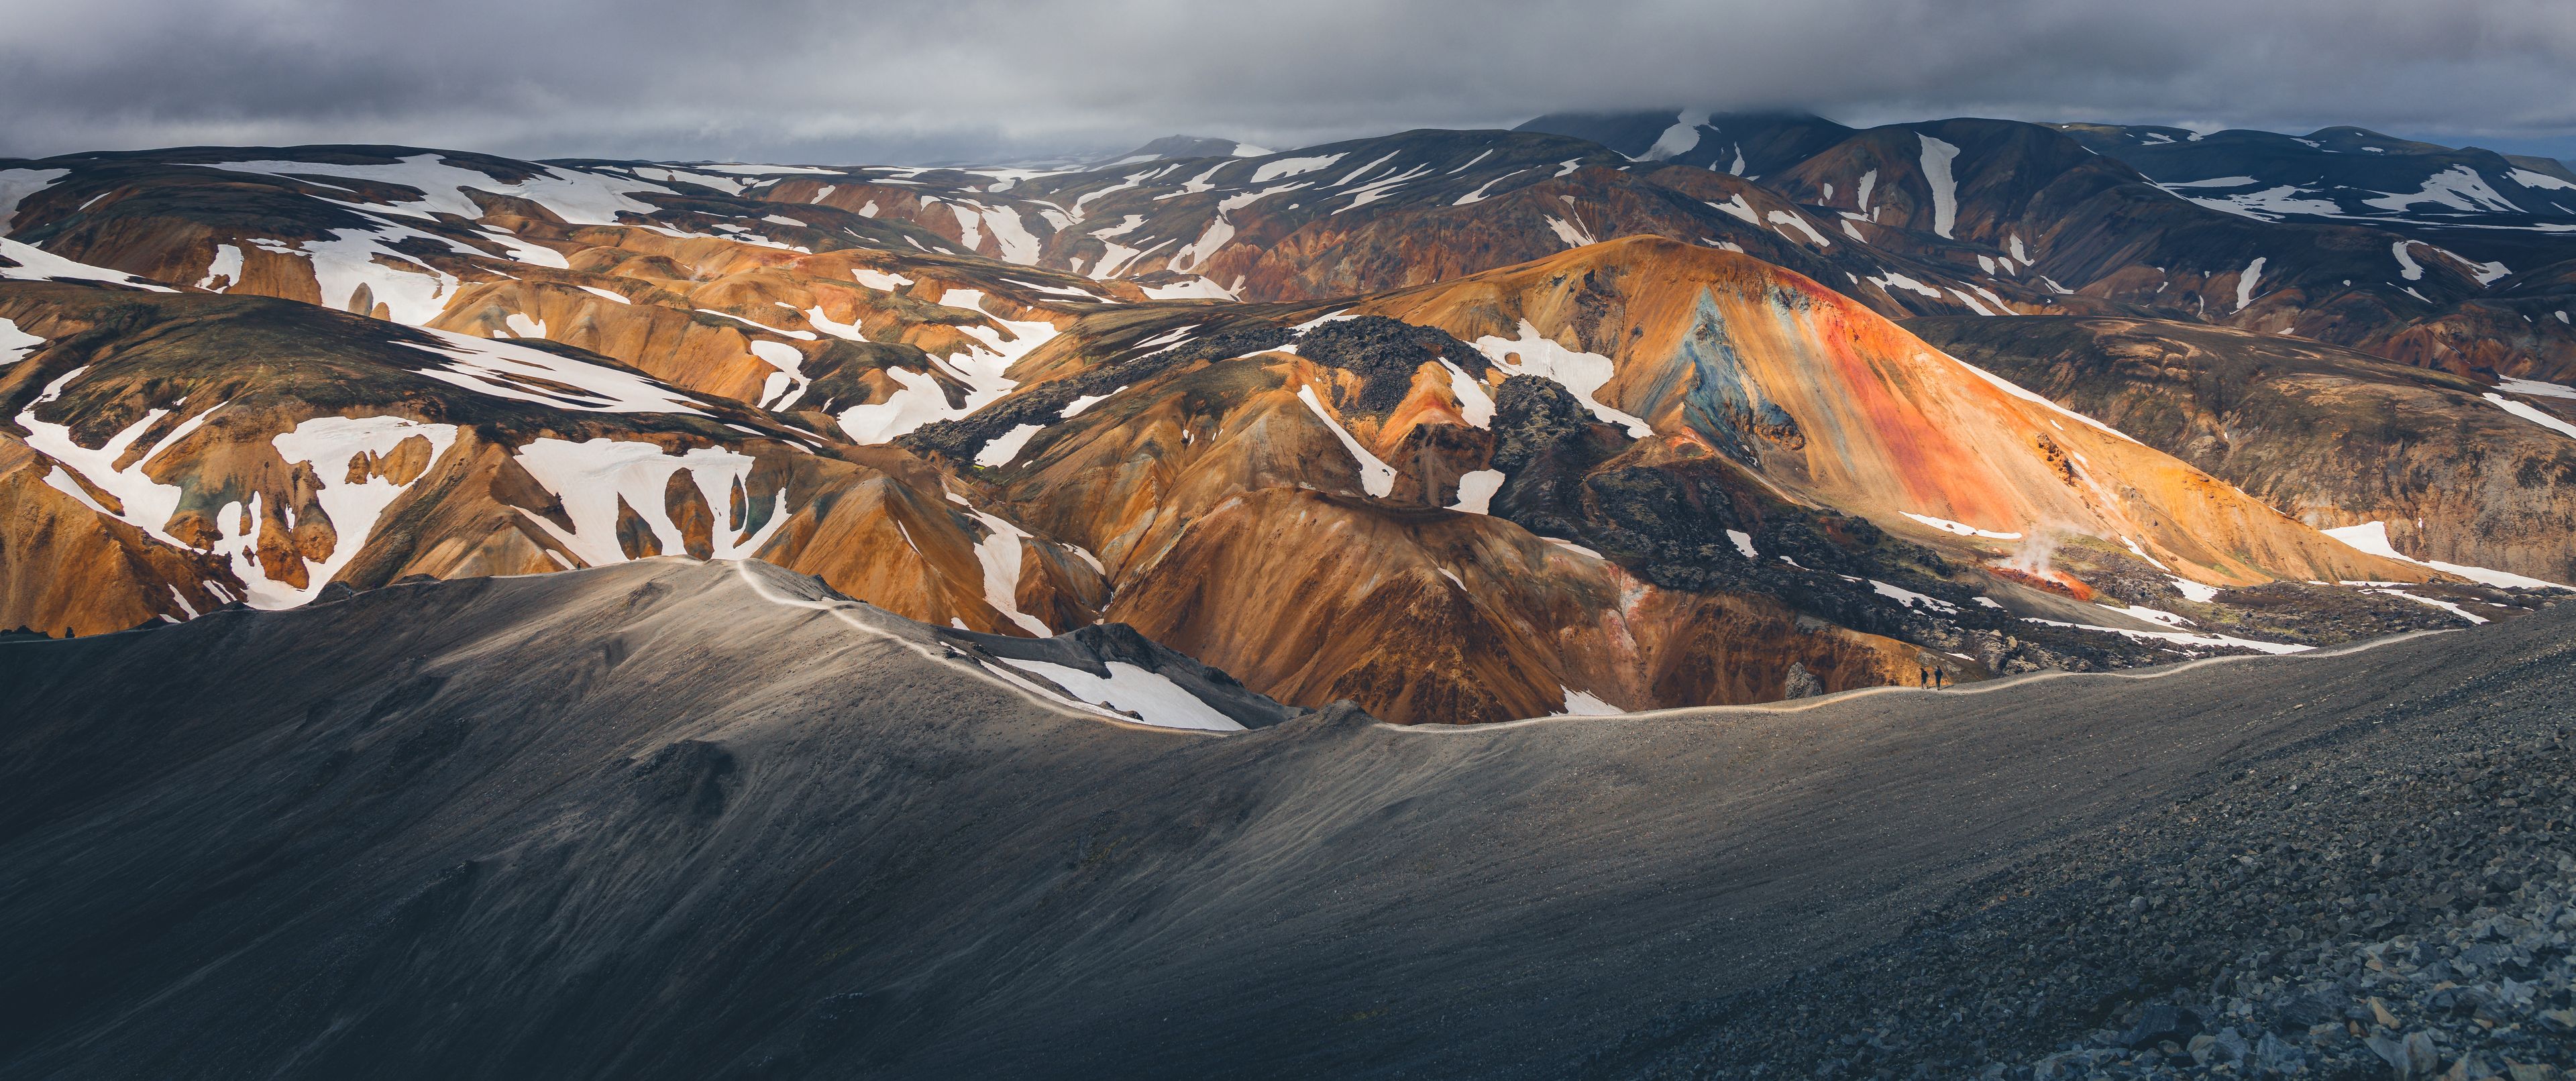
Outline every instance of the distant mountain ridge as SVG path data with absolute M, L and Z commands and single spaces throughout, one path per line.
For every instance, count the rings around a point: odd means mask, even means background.
M 2117 667 L 2222 651 L 2284 650 L 2519 611 L 2505 591 L 2576 578 L 2576 530 L 2555 525 L 2576 490 L 2574 260 L 2490 268 L 2405 229 L 2466 227 L 2433 219 L 2274 221 L 2204 206 L 2056 127 L 1970 118 L 1854 129 L 1810 116 L 1673 113 L 1543 118 L 1517 132 L 1420 130 L 1267 154 L 1223 140 L 1161 139 L 1115 167 L 904 167 L 516 160 L 406 147 L 199 148 L 0 162 L 0 500 L 0 626 L 88 634 L 225 607 L 305 604 L 327 586 L 591 567 L 663 555 L 769 559 L 908 618 L 978 634 L 1044 639 L 1114 620 L 1301 708 L 1347 697 L 1400 724 L 1776 699 L 1918 677 Z M 2285 452 L 2402 464 L 2387 482 L 2274 467 Z M 1943 332 L 1965 364 L 1894 320 L 1968 320 Z M 2120 327 L 2031 350 L 2042 326 Z M 2316 344 L 2281 361 L 2247 340 Z M 2515 242 L 2546 256 L 2556 235 L 2539 228 Z

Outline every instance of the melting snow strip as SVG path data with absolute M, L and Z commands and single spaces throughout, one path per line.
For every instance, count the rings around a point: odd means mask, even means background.
M 1322 404 L 1311 385 L 1300 385 L 1298 397 L 1336 437 L 1357 463 L 1364 490 L 1373 497 L 1384 498 L 1390 494 L 1397 474 L 1395 470 L 1372 454 L 1349 433 Z
M 1219 731 L 1244 731 L 1244 727 L 1161 674 L 1121 660 L 1104 662 L 1110 674 L 1104 678 L 1070 666 L 1041 661 L 1001 658 L 999 663 L 1048 680 L 1087 703 L 1106 703 L 1111 709 L 1133 712 L 1146 724 L 1168 728 Z
M 2321 532 L 2359 551 L 2406 563 L 2427 567 L 2493 586 L 2515 588 L 2571 589 L 2567 585 L 2485 568 L 2435 561 L 2419 560 L 2396 551 L 2387 535 L 2385 522 L 2374 521 L 2353 526 L 2326 529 Z
M 1155 728 L 1127 717 L 1110 714 L 1095 707 L 1070 701 L 1022 679 L 958 657 L 863 620 L 854 613 L 863 606 L 857 602 L 800 599 L 776 593 L 750 572 L 748 560 L 733 561 L 737 578 L 763 600 L 776 605 L 827 612 L 844 625 L 885 640 L 950 669 L 969 673 L 1022 696 L 1033 704 L 1063 715 L 1087 718 L 1102 718 L 1139 728 Z M 1208 731 L 1203 729 L 1163 729 L 1173 731 Z

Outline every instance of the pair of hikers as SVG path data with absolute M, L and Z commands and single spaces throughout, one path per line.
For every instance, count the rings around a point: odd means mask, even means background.
M 1941 689 L 1944 676 L 1944 671 L 1937 666 L 1918 666 L 1918 674 L 1919 684 L 1922 689 Z

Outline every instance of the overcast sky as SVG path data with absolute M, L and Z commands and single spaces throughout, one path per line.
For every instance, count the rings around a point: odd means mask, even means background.
M 1549 110 L 1665 106 L 1806 108 L 1854 125 L 1966 115 L 2306 130 L 2343 122 L 2438 141 L 2576 158 L 2576 3 L 2569 0 L 1645 0 L 1392 0 L 999 2 L 980 0 L 0 0 L 0 157 L 196 144 L 395 143 L 538 157 L 589 156 L 845 163 L 1007 159 L 1069 149 L 1121 149 L 1162 133 L 1214 134 L 1279 148 L 1415 127 L 1504 127 Z

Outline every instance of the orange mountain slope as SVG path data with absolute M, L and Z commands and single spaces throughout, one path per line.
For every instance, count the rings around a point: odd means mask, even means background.
M 2065 532 L 2139 546 L 2150 558 L 2194 580 L 2239 586 L 2273 578 L 2422 580 L 2424 570 L 2361 554 L 2174 459 L 1949 357 L 1860 305 L 1795 274 L 1743 256 L 1652 238 L 1629 238 L 1474 277 L 1373 299 L 1358 309 L 1440 327 L 1493 353 L 1567 368 L 1606 359 L 1615 373 L 1594 394 L 1602 404 L 1645 420 L 1661 438 L 1697 441 L 1744 462 L 1797 498 L 1862 514 L 1884 528 L 1942 543 L 1960 543 L 1959 525 L 2005 541 Z

